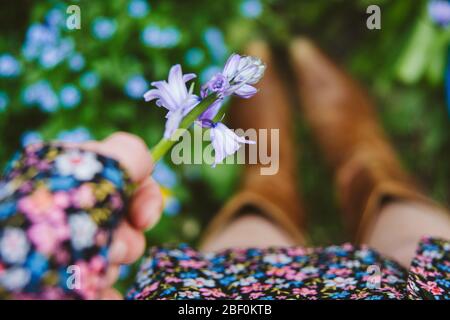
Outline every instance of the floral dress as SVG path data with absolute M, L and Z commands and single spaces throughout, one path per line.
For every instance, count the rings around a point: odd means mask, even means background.
M 130 179 L 115 160 L 87 151 L 45 144 L 28 147 L 11 162 L 0 182 L 0 298 L 19 299 L 92 299 L 97 297 L 98 289 L 108 266 L 107 258 L 112 232 L 126 212 L 127 198 L 134 191 Z M 385 299 L 450 299 L 450 242 L 443 239 L 422 238 L 409 271 L 366 246 L 354 246 L 350 244 L 320 248 L 291 247 L 258 249 L 231 249 L 215 253 L 201 253 L 184 244 L 151 248 L 142 263 L 134 284 L 127 294 L 127 299 Z
M 127 195 L 131 193 L 131 184 L 128 177 L 115 160 L 90 152 L 73 149 L 67 149 L 53 145 L 33 145 L 28 147 L 11 162 L 0 182 L 0 298 L 21 299 L 57 299 L 64 298 L 91 299 L 97 296 L 99 286 L 107 267 L 107 256 L 112 233 L 125 211 Z
M 298 247 L 255 249 L 230 249 L 215 253 L 201 253 L 185 245 L 151 249 L 147 258 L 142 263 L 134 286 L 128 294 L 127 299 L 260 299 L 269 300 L 298 299 L 367 299 L 371 300 L 390 299 L 450 299 L 450 242 L 438 239 L 424 238 L 420 243 L 415 257 L 408 272 L 394 261 L 385 258 L 375 251 L 365 246 L 356 247 L 350 244 L 320 248 L 306 248 Z

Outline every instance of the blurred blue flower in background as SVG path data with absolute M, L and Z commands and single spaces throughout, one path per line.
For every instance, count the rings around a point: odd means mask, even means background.
M 131 0 L 128 5 L 128 12 L 131 17 L 136 18 L 141 18 L 146 16 L 150 10 L 150 6 L 149 5 L 146 1 L 142 0 Z
M 47 93 L 48 94 L 43 95 L 41 99 L 40 100 L 40 106 L 42 111 L 51 113 L 56 111 L 58 108 L 58 98 L 55 92 L 51 89 L 49 89 Z
M 132 75 L 127 81 L 125 87 L 125 93 L 130 97 L 134 99 L 141 99 L 143 95 L 148 89 L 148 84 L 144 77 L 141 75 Z
M 0 112 L 6 110 L 7 107 L 9 103 L 9 98 L 6 92 L 2 91 L 0 91 Z
M 65 130 L 60 132 L 57 136 L 57 140 L 67 142 L 71 142 L 75 143 L 84 142 L 90 140 L 94 139 L 93 138 L 89 131 L 84 127 L 79 127 L 72 130 Z
M 171 48 L 175 46 L 180 42 L 181 36 L 180 32 L 177 28 L 173 27 L 161 28 L 156 25 L 148 25 L 143 31 L 141 35 L 141 39 L 146 46 L 157 48 Z
M 222 68 L 218 66 L 209 66 L 203 70 L 200 75 L 200 78 L 201 82 L 205 83 L 209 81 L 212 77 L 218 73 L 222 72 Z
M 71 70 L 75 71 L 79 71 L 84 68 L 85 64 L 85 60 L 82 54 L 76 53 L 77 54 L 73 54 L 69 59 L 69 66 Z
M 121 280 L 125 279 L 129 276 L 131 272 L 131 268 L 130 265 L 120 265 L 119 270 L 119 279 Z
M 214 27 L 209 27 L 211 28 L 206 29 L 203 35 L 203 38 L 214 61 L 221 64 L 224 62 L 228 54 L 228 50 L 226 45 L 224 39 L 223 33 L 218 28 Z
M 32 60 L 38 57 L 41 53 L 43 49 L 48 46 L 52 46 L 56 45 L 59 38 L 59 34 L 57 30 L 49 27 L 43 24 L 34 23 L 30 26 L 27 31 L 26 35 L 25 42 L 22 49 L 24 57 L 28 60 Z
M 42 49 L 39 59 L 40 65 L 46 69 L 50 69 L 56 66 L 60 63 L 70 55 L 74 48 L 74 44 L 72 39 L 67 38 L 62 40 L 59 44 L 55 46 L 47 46 Z
M 167 188 L 171 188 L 175 187 L 178 182 L 178 179 L 176 174 L 165 162 L 161 161 L 160 161 L 156 163 L 156 164 L 152 175 L 153 179 L 161 185 Z
M 262 4 L 261 4 L 260 0 L 245 0 L 241 3 L 240 7 L 240 11 L 242 15 L 248 18 L 256 18 L 260 16 L 263 10 Z
M 78 88 L 73 85 L 68 84 L 63 87 L 59 93 L 60 99 L 61 104 L 64 108 L 71 109 L 75 107 L 80 103 L 81 99 L 81 94 Z
M 1 55 L 0 56 L 0 77 L 9 78 L 18 76 L 21 72 L 21 65 L 19 61 L 13 56 L 11 54 L 5 53 Z
M 60 63 L 70 55 L 74 48 L 74 43 L 72 38 L 60 38 L 60 34 L 59 29 L 43 24 L 32 24 L 28 30 L 22 51 L 25 58 L 30 61 L 37 59 L 42 67 L 46 69 L 51 69 Z
M 22 94 L 23 101 L 26 105 L 30 105 L 37 104 L 42 111 L 49 112 L 53 112 L 57 110 L 59 102 L 57 96 L 53 90 L 50 84 L 47 80 L 41 80 L 37 82 L 26 87 Z
M 450 1 L 448 0 L 433 0 L 428 2 L 428 11 L 430 16 L 434 22 L 444 27 L 448 26 L 450 23 Z
M 168 216 L 174 216 L 178 214 L 181 210 L 181 203 L 177 198 L 173 197 L 170 197 L 166 199 L 166 200 L 164 208 L 164 214 L 166 214 Z
M 160 34 L 161 32 L 159 27 L 155 25 L 149 25 L 142 31 L 141 38 L 144 44 L 148 46 L 158 46 L 160 41 Z
M 80 83 L 81 87 L 87 90 L 89 90 L 94 88 L 98 85 L 100 80 L 98 75 L 95 72 L 89 71 L 82 75 L 80 79 Z
M 24 147 L 34 143 L 38 143 L 43 141 L 42 135 L 39 132 L 35 131 L 27 131 L 23 133 L 21 137 L 21 145 Z
M 95 37 L 100 40 L 105 40 L 109 39 L 113 36 L 117 29 L 117 24 L 115 20 L 103 17 L 99 17 L 94 20 L 92 28 L 92 31 Z
M 55 8 L 49 11 L 46 16 L 46 21 L 49 26 L 54 27 L 60 27 L 64 25 L 65 21 L 65 16 L 63 12 L 59 9 Z
M 203 62 L 205 55 L 203 51 L 199 48 L 191 48 L 186 52 L 185 57 L 186 62 L 188 66 L 194 67 L 198 66 Z

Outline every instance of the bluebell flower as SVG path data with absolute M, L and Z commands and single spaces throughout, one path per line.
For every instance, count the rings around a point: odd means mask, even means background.
M 129 78 L 126 83 L 125 87 L 125 91 L 128 96 L 135 99 L 141 98 L 144 93 L 148 90 L 148 86 L 147 82 L 143 76 L 139 75 L 134 75 Z
M 103 17 L 99 17 L 94 20 L 92 27 L 92 31 L 95 37 L 100 40 L 105 40 L 109 39 L 113 36 L 117 29 L 117 24 L 115 20 Z
M 215 159 L 213 167 L 217 164 L 222 162 L 224 158 L 234 153 L 240 148 L 241 144 L 254 144 L 255 142 L 238 136 L 224 125 L 213 121 L 221 108 L 222 104 L 224 98 L 231 95 L 236 95 L 242 98 L 249 98 L 257 93 L 257 89 L 253 86 L 264 76 L 265 66 L 260 59 L 248 56 L 243 57 L 237 54 L 232 54 L 228 60 L 222 72 L 217 73 L 201 88 L 201 96 L 204 98 L 213 93 L 219 97 L 199 118 L 198 123 L 203 127 L 211 129 L 210 134 L 211 140 L 215 153 Z
M 43 139 L 40 133 L 36 131 L 27 131 L 21 135 L 21 143 L 23 147 L 25 147 L 31 144 L 43 142 Z
M 238 150 L 239 150 L 242 144 L 255 144 L 254 141 L 245 139 L 245 137 L 241 137 L 236 134 L 225 125 L 220 122 L 216 123 L 206 121 L 202 122 L 204 127 L 210 127 L 210 135 L 211 143 L 213 147 L 215 153 L 215 157 L 213 167 L 220 163 L 228 156 L 234 154 Z
M 61 90 L 59 96 L 60 94 L 60 100 L 61 104 L 64 108 L 71 109 L 75 107 L 80 103 L 81 99 L 81 94 L 78 88 L 73 85 L 65 85 Z
M 68 62 L 69 64 L 70 69 L 74 71 L 79 71 L 84 68 L 85 64 L 85 60 L 82 54 L 76 53 L 78 54 L 75 54 L 70 57 Z
M 80 77 L 80 83 L 81 87 L 87 90 L 93 89 L 94 88 L 98 85 L 100 80 L 98 75 L 95 72 L 89 71 L 85 73 Z
M 243 98 L 249 98 L 256 94 L 257 89 L 251 85 L 255 84 L 263 77 L 265 69 L 265 65 L 259 58 L 248 56 L 241 56 L 237 54 L 232 54 L 226 63 L 223 71 L 216 74 L 202 87 L 202 97 L 205 97 L 213 92 L 222 97 L 229 96 L 233 94 Z
M 448 26 L 450 23 L 450 1 L 446 0 L 433 0 L 428 2 L 428 12 L 432 20 L 436 23 L 444 27 Z
M 9 103 L 9 98 L 6 92 L 2 91 L 0 91 L 0 112 L 6 110 L 7 107 Z
M 208 82 L 214 75 L 221 72 L 222 71 L 221 68 L 215 65 L 211 65 L 206 68 L 201 72 L 200 77 L 201 82 L 204 83 Z
M 149 5 L 146 1 L 142 0 L 131 0 L 128 5 L 128 13 L 131 17 L 136 18 L 141 18 L 146 16 L 150 10 L 150 6 Z
M 204 40 L 212 57 L 216 63 L 223 63 L 228 53 L 228 49 L 227 48 L 224 39 L 223 34 L 220 29 L 213 27 L 209 27 L 211 28 L 206 29 L 203 35 Z
M 185 55 L 185 59 L 187 64 L 192 67 L 198 66 L 203 62 L 205 54 L 204 53 L 201 49 L 197 48 L 192 48 L 188 50 Z
M 57 140 L 67 142 L 73 142 L 78 143 L 87 141 L 92 139 L 92 135 L 90 134 L 89 130 L 83 127 L 78 127 L 78 128 L 71 130 L 65 130 L 60 132 L 57 136 Z
M 183 75 L 182 70 L 180 65 L 175 65 L 170 69 L 168 81 L 159 81 L 150 83 L 157 89 L 151 89 L 144 94 L 145 101 L 150 101 L 156 99 L 156 106 L 167 108 L 168 112 L 166 116 L 167 120 L 164 135 L 165 138 L 170 138 L 179 125 L 183 117 L 199 103 L 199 98 L 186 88 L 186 83 L 196 77 L 194 73 Z
M 256 18 L 260 16 L 263 10 L 260 0 L 243 0 L 240 6 L 240 11 L 242 15 L 248 18 Z
M 19 61 L 13 56 L 11 54 L 5 53 L 1 55 L 0 56 L 0 77 L 7 78 L 17 77 L 21 72 L 21 65 Z

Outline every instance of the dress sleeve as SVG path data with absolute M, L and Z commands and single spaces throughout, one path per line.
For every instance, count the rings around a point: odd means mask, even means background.
M 28 146 L 10 163 L 0 181 L 0 299 L 91 299 L 96 298 L 99 286 L 108 264 L 108 251 L 113 231 L 125 214 L 127 206 L 127 200 L 131 194 L 133 187 L 127 174 L 117 161 L 92 152 L 50 144 Z

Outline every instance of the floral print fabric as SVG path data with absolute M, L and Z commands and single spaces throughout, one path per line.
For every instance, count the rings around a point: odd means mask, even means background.
M 420 243 L 417 255 L 413 260 L 410 268 L 410 272 L 408 278 L 408 296 L 412 299 L 425 299 L 450 300 L 450 241 L 426 239 Z
M 149 257 L 143 261 L 134 286 L 128 294 L 128 299 L 281 299 L 370 299 L 374 300 L 411 298 L 418 299 L 448 299 L 450 288 L 450 268 L 449 257 L 450 243 L 442 240 L 425 238 L 421 243 L 415 259 L 409 272 L 393 261 L 383 257 L 375 251 L 365 246 L 356 247 L 350 244 L 320 248 L 303 248 L 299 247 L 256 249 L 231 249 L 216 253 L 201 253 L 185 245 L 174 247 L 152 248 L 149 253 Z
M 10 164 L 0 182 L 0 298 L 27 299 L 96 298 L 97 290 L 107 267 L 107 256 L 112 232 L 124 214 L 127 200 L 133 188 L 127 175 L 116 161 L 91 152 L 51 145 L 31 145 Z M 420 242 L 416 256 L 408 270 L 365 246 L 356 247 L 350 244 L 320 248 L 303 248 L 299 247 L 256 249 L 231 249 L 216 253 L 201 253 L 185 245 L 152 248 L 147 259 L 143 261 L 134 286 L 127 295 L 129 299 L 421 299 L 450 299 L 450 241 L 425 238 Z M 70 286 L 72 271 L 78 272 L 81 286 Z
M 112 232 L 124 213 L 126 196 L 131 192 L 131 184 L 128 177 L 116 161 L 91 152 L 51 145 L 31 145 L 16 159 L 12 161 L 0 183 L 0 263 L 0 298 L 36 298 L 40 299 L 71 298 L 91 299 L 96 297 L 98 286 L 107 267 L 107 255 Z M 70 280 L 70 275 L 79 276 L 80 285 L 76 285 L 77 279 Z

